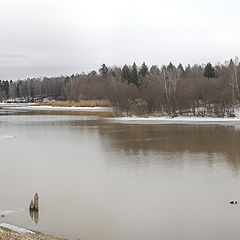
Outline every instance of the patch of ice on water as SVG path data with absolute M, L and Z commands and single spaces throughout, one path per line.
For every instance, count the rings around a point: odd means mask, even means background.
M 0 211 L 0 216 L 3 215 L 8 215 L 13 213 L 20 212 L 24 211 L 24 208 L 16 208 L 18 209 L 8 210 Z
M 23 234 L 36 234 L 32 231 L 30 231 L 26 229 L 22 228 L 12 225 L 11 225 L 7 223 L 1 223 L 0 226 L 1 227 L 11 230 L 15 232 L 17 232 Z
M 0 140 L 8 139 L 12 139 L 13 137 L 14 136 L 1 132 L 0 133 Z
M 0 215 L 8 215 L 16 212 L 16 210 L 3 210 L 5 211 L 0 211 Z

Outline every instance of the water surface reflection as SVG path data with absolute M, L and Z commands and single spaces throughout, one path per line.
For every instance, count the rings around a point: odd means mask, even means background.
M 41 218 L 33 212 L 23 211 L 7 215 L 0 220 L 38 231 L 59 234 L 67 238 L 76 239 L 135 240 L 151 240 L 162 239 L 167 240 L 238 239 L 240 232 L 238 224 L 240 220 L 240 208 L 228 205 L 230 200 L 240 200 L 239 186 L 240 182 L 240 132 L 238 126 L 211 125 L 142 125 L 111 123 L 98 116 L 87 116 L 36 114 L 4 115 L 0 116 L 0 136 L 13 136 L 6 138 L 0 138 L 1 164 L 2 169 L 0 177 L 1 200 L 0 211 L 25 207 L 26 210 L 33 192 L 38 192 L 41 198 Z

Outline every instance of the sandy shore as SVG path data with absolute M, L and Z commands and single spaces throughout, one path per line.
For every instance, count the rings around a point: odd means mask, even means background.
M 33 233 L 35 234 L 27 233 L 25 234 L 16 232 L 2 227 L 0 227 L 0 240 L 64 240 L 64 239 L 59 237 L 46 235 L 41 233 Z

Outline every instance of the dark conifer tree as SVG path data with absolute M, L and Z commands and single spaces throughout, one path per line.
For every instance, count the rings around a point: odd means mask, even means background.
M 137 66 L 135 62 L 134 62 L 132 66 L 131 77 L 131 82 L 137 86 L 138 88 L 140 84 L 138 73 Z
M 122 77 L 121 75 L 122 81 L 127 81 L 129 84 L 131 81 L 131 71 L 127 65 L 125 64 L 123 68 L 122 69 Z
M 106 77 L 108 72 L 108 69 L 106 65 L 104 64 L 102 64 L 101 68 L 99 70 L 100 74 L 104 77 Z
M 166 67 L 170 70 L 174 68 L 174 65 L 170 62 L 168 66 Z
M 214 68 L 213 68 L 211 63 L 208 63 L 205 68 L 204 71 L 203 76 L 209 78 L 214 78 L 216 76 Z
M 181 63 L 180 63 L 177 68 L 183 72 L 184 72 L 184 69 Z
M 141 77 L 145 77 L 149 72 L 147 65 L 146 65 L 144 61 L 140 69 L 139 74 Z
M 184 69 L 181 63 L 180 63 L 177 68 L 178 73 L 180 77 L 183 77 L 185 72 L 184 73 Z
M 93 77 L 97 75 L 97 72 L 95 70 L 91 71 L 88 75 L 88 76 Z
M 156 65 L 152 65 L 150 69 L 150 73 L 154 75 L 160 75 L 160 70 L 158 66 Z

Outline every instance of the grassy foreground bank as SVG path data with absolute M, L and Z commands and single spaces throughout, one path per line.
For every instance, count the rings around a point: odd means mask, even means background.
M 40 102 L 35 104 L 35 106 L 45 106 L 62 107 L 110 107 L 111 105 L 109 101 L 105 100 L 81 100 L 77 102 L 69 101 L 56 101 Z
M 23 234 L 15 232 L 11 230 L 10 230 L 0 227 L 0 240 L 64 240 L 64 239 L 59 237 L 46 235 L 41 233 L 29 234 Z

